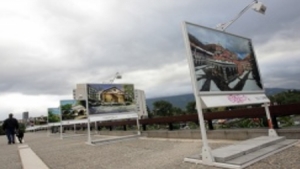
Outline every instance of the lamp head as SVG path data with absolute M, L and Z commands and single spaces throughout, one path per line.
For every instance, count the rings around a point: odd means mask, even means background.
M 259 2 L 255 3 L 252 7 L 252 9 L 256 11 L 257 12 L 262 13 L 260 14 L 265 14 L 266 9 L 267 9 L 265 5 L 262 4 L 262 2 Z
M 122 77 L 120 73 L 118 71 L 115 76 L 116 79 L 122 79 Z

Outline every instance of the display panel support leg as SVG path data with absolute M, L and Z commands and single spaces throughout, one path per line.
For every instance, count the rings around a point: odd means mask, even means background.
M 139 119 L 139 115 L 136 120 L 137 124 L 137 134 L 140 135 L 141 135 L 140 128 Z
M 196 96 L 196 104 L 198 115 L 200 127 L 202 140 L 203 145 L 202 146 L 202 162 L 207 165 L 212 166 L 215 161 L 214 157 L 212 155 L 211 149 L 208 144 L 207 136 L 205 126 L 203 115 L 201 103 L 200 98 L 199 96 Z
M 269 107 L 267 103 L 264 103 L 264 105 L 266 113 L 268 124 L 269 129 L 268 130 L 268 136 L 278 136 L 277 132 L 274 130 L 271 117 L 270 114 Z

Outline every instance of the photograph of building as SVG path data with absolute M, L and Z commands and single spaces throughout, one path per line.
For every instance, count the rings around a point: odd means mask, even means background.
M 135 98 L 134 93 L 134 86 L 131 84 L 87 84 L 87 93 L 89 108 L 89 113 L 90 115 L 97 114 L 116 113 L 135 112 L 136 110 Z
M 251 40 L 249 39 L 223 32 L 208 28 L 191 24 L 186 24 L 187 35 L 195 70 L 197 84 L 200 92 L 221 91 L 259 91 L 263 90 L 256 60 L 252 46 Z
M 87 118 L 86 103 L 85 101 L 71 100 L 61 100 L 60 103 L 60 107 L 62 114 L 62 120 L 70 120 L 85 119 Z

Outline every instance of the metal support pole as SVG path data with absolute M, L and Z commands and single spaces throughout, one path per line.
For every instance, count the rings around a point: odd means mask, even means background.
M 88 116 L 87 127 L 87 132 L 88 138 L 87 143 L 90 144 L 91 144 L 91 138 L 90 125 L 90 119 Z
M 141 135 L 140 128 L 139 119 L 139 115 L 136 120 L 137 124 L 137 134 L 140 135 Z
M 49 125 L 48 123 L 47 130 L 47 136 L 49 137 L 50 136 L 50 132 L 51 128 Z M 49 126 L 50 127 L 50 131 L 49 128 Z
M 63 139 L 63 132 L 62 134 L 63 130 L 62 128 L 63 128 L 62 123 L 61 122 L 60 127 L 60 139 Z
M 278 136 L 276 131 L 274 130 L 270 114 L 269 109 L 269 107 L 267 103 L 264 103 L 264 105 L 266 113 L 268 124 L 269 130 L 268 131 L 268 135 L 271 136 Z
M 74 124 L 74 135 L 76 132 L 76 124 Z
M 94 125 L 95 123 L 95 134 L 98 134 L 97 129 L 97 122 L 95 121 Z
M 63 139 L 63 131 L 62 118 L 62 111 L 61 106 L 59 106 L 60 114 L 59 118 L 60 116 L 60 139 Z
M 203 144 L 202 149 L 202 158 L 203 164 L 209 165 L 212 166 L 215 161 L 214 157 L 212 156 L 211 149 L 208 144 L 206 131 L 205 126 L 204 117 L 203 119 L 203 114 L 202 110 L 200 97 L 197 94 L 196 97 L 196 105 L 198 114 L 199 122 L 201 133 L 202 140 Z
M 202 109 L 200 96 L 199 95 L 198 83 L 196 79 L 195 69 L 194 65 L 194 61 L 192 58 L 192 54 L 190 50 L 185 50 L 189 53 L 187 53 L 188 57 L 187 57 L 189 65 L 190 72 L 193 90 L 193 91 L 195 98 L 198 115 L 199 122 L 202 140 L 203 145 L 202 146 L 202 160 L 203 164 L 209 165 L 212 166 L 215 161 L 214 157 L 212 155 L 211 149 L 208 144 L 205 126 Z M 190 49 L 190 44 L 189 46 L 188 38 L 186 34 L 184 34 L 185 40 L 186 49 Z M 183 27 L 184 31 L 182 32 L 187 32 L 185 25 L 183 23 Z
M 87 121 L 87 129 L 88 127 L 87 132 L 88 138 L 87 143 L 90 144 L 91 144 L 91 139 L 90 126 L 90 122 L 89 111 L 88 98 L 88 94 L 89 94 L 87 90 L 87 84 L 86 87 L 86 107 Z

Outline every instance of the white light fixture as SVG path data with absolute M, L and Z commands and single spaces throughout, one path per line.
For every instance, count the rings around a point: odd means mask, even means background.
M 110 81 L 110 83 L 113 83 L 115 79 L 122 79 L 122 76 L 118 71 Z
M 252 4 L 252 9 L 256 11 L 257 12 L 262 13 L 260 14 L 265 14 L 266 8 L 267 7 L 263 5 L 262 2 L 259 2 L 255 3 L 253 6 Z
M 122 77 L 120 73 L 118 71 L 115 76 L 115 79 L 121 79 Z
M 262 2 L 257 2 L 259 1 L 255 0 L 248 5 L 233 19 L 226 23 L 218 24 L 216 28 L 218 30 L 225 31 L 226 29 L 227 28 L 241 16 L 250 8 L 252 7 L 253 10 L 262 14 L 265 14 L 266 9 L 267 9 L 265 5 L 262 4 Z

